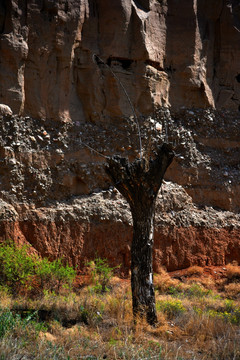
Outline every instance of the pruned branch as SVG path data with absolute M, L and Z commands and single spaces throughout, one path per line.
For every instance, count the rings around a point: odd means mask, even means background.
M 168 167 L 173 160 L 174 154 L 172 146 L 168 144 L 164 144 L 158 148 L 155 158 L 150 160 L 148 164 L 146 163 L 145 159 L 137 159 L 133 162 L 129 163 L 126 158 L 117 156 L 107 159 L 107 165 L 105 169 L 112 180 L 115 186 L 125 198 L 131 206 L 134 205 L 135 200 L 138 201 L 139 191 L 143 197 L 146 192 L 148 197 L 150 194 L 154 197 L 156 197 L 162 182 L 163 177 Z

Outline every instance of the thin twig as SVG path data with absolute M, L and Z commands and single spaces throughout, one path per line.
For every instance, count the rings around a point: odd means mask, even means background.
M 94 149 L 85 143 L 80 139 L 81 143 L 92 151 L 105 158 L 111 158 L 108 156 L 106 156 Z
M 121 87 L 130 105 L 133 115 L 135 121 L 137 126 L 139 141 L 140 159 L 142 159 L 142 144 L 140 127 L 137 115 L 135 109 L 127 92 L 121 81 L 108 64 L 105 63 L 98 55 L 94 54 L 93 55 L 93 60 L 94 58 L 94 57 L 100 61 L 103 64 L 108 67 L 108 68 L 116 80 L 117 80 Z

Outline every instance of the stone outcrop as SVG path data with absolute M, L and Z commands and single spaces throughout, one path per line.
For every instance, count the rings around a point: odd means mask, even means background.
M 155 252 L 155 270 L 162 264 L 171 270 L 195 264 L 223 264 L 234 260 L 239 261 L 240 159 L 240 31 L 239 5 L 237 1 L 141 0 L 126 0 L 107 2 L 103 0 L 44 0 L 30 1 L 5 0 L 0 3 L 0 161 L 1 237 L 30 242 L 40 253 L 52 257 L 65 255 L 73 264 L 83 264 L 85 259 L 98 255 L 108 257 L 113 264 L 122 263 L 124 271 L 128 268 L 131 237 L 131 221 L 127 206 L 119 196 L 106 190 L 113 185 L 104 173 L 105 156 L 119 154 L 129 157 L 130 161 L 139 155 L 139 136 L 133 112 L 133 106 L 139 118 L 144 154 L 151 154 L 155 146 L 163 141 L 171 141 L 176 149 L 176 158 L 166 174 L 167 185 L 163 189 L 164 197 L 160 195 L 156 217 Z
M 202 1 L 147 0 L 143 1 L 126 0 L 110 2 L 104 0 L 28 1 L 1 1 L 0 15 L 1 81 L 0 101 L 10 106 L 15 113 L 27 114 L 34 117 L 82 121 L 106 121 L 110 118 L 132 115 L 131 110 L 119 84 L 106 67 L 93 61 L 93 55 L 97 54 L 114 70 L 127 90 L 136 109 L 142 114 L 148 115 L 156 106 L 187 107 L 212 107 L 239 110 L 240 98 L 239 42 L 240 36 L 239 4 L 235 1 L 217 0 L 213 3 L 206 0 Z

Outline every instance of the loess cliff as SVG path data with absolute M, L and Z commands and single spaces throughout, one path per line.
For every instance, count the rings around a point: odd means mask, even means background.
M 176 156 L 166 175 L 157 203 L 155 229 L 154 271 L 161 266 L 174 270 L 193 265 L 222 265 L 234 261 L 240 262 L 240 11 L 240 2 L 235 0 L 119 0 L 115 1 L 97 0 L 2 0 L 0 4 L 0 238 L 30 243 L 37 251 L 52 258 L 63 255 L 71 264 L 83 266 L 85 260 L 99 256 L 108 258 L 113 265 L 121 264 L 124 272 L 129 270 L 132 229 L 130 212 L 127 204 L 104 173 L 105 156 L 116 154 L 129 157 L 130 161 L 139 155 L 139 138 L 133 111 L 134 107 L 139 120 L 144 151 L 150 154 L 156 145 L 168 140 L 175 145 Z

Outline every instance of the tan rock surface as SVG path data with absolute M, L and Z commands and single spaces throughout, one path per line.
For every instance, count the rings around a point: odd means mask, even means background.
M 240 22 L 238 1 L 222 1 L 127 0 L 116 1 L 58 0 L 19 1 L 10 0 L 0 2 L 0 157 L 1 237 L 30 242 L 41 253 L 53 257 L 64 255 L 74 263 L 83 263 L 85 259 L 98 255 L 109 258 L 113 264 L 123 264 L 124 272 L 128 268 L 131 236 L 131 219 L 126 205 L 117 195 L 114 199 L 105 191 L 111 185 L 104 172 L 104 157 L 117 153 L 133 159 L 139 152 L 139 141 L 131 107 L 122 87 L 124 87 L 139 117 L 144 152 L 148 153 L 159 143 L 168 140 L 174 143 L 177 155 L 165 178 L 171 182 L 163 188 L 163 200 L 160 196 L 156 217 L 155 256 L 155 270 L 162 264 L 171 270 L 195 264 L 204 265 L 209 264 L 220 265 L 233 260 L 239 261 L 240 160 L 240 70 L 239 66 L 240 48 Z M 90 150 L 83 142 L 102 154 Z
M 233 1 L 190 1 L 186 0 L 179 2 L 172 0 L 136 1 L 126 0 L 110 2 L 99 0 L 94 2 L 70 0 L 66 1 L 21 1 L 11 0 L 2 3 L 0 10 L 0 37 L 1 57 L 0 72 L 1 82 L 0 101 L 10 106 L 14 112 L 42 118 L 105 121 L 110 117 L 131 115 L 131 110 L 121 88 L 109 70 L 93 63 L 93 55 L 96 54 L 109 64 L 119 77 L 130 95 L 133 103 L 140 113 L 149 114 L 156 106 L 167 105 L 177 108 L 181 106 L 192 107 L 212 107 L 238 110 L 240 103 L 239 54 L 240 31 L 238 5 Z

